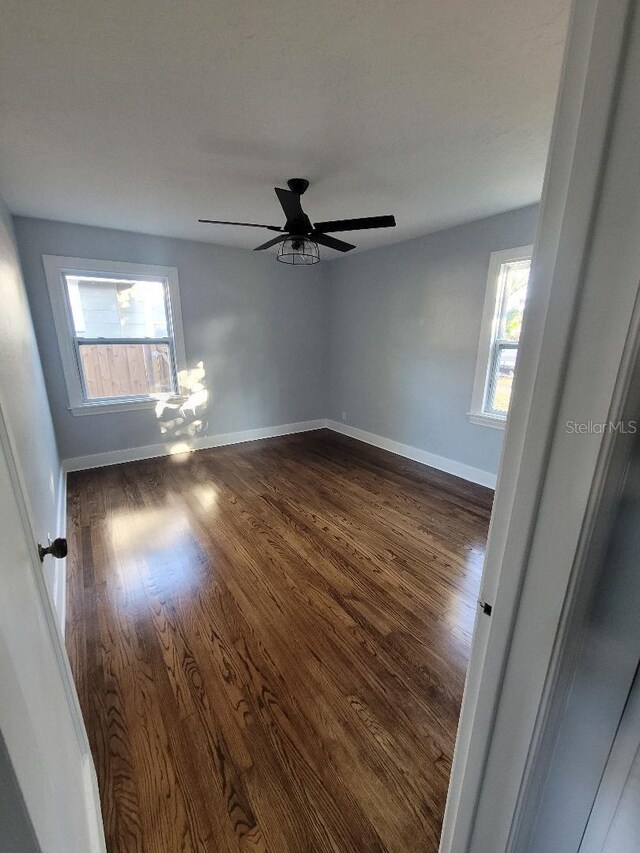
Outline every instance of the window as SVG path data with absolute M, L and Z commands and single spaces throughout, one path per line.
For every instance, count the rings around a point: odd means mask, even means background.
M 532 245 L 514 249 L 492 253 L 490 262 L 471 409 L 469 417 L 472 422 L 504 429 L 509 408 L 521 329 L 526 299 L 532 251 Z
M 186 367 L 180 319 L 177 270 L 173 268 L 49 256 L 43 256 L 71 409 L 74 414 L 152 407 L 159 397 L 166 398 L 179 394 L 179 372 Z

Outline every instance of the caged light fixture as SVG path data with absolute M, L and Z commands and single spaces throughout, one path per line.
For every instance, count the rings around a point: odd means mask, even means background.
M 309 238 L 293 236 L 289 236 L 285 240 L 281 242 L 277 255 L 277 261 L 293 265 L 311 265 L 320 262 L 319 248 L 318 244 Z

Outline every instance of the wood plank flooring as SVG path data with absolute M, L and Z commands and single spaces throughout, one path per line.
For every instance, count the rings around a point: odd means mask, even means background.
M 492 492 L 325 430 L 312 433 L 69 474 L 69 586 L 67 643 L 97 770 L 109 853 L 176 853 L 180 851 L 312 853 L 425 853 L 437 850 L 478 591 Z

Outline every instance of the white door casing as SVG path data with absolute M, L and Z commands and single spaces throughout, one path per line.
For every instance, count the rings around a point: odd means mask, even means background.
M 638 75 L 637 59 L 624 68 L 633 20 L 630 13 L 636 4 L 622 0 L 580 0 L 574 3 L 532 266 L 530 302 L 523 329 L 517 373 L 492 518 L 481 597 L 493 605 L 492 617 L 479 616 L 476 624 L 441 844 L 442 853 L 499 853 L 519 850 L 516 834 L 520 802 L 545 710 L 548 686 L 576 571 L 582 561 L 598 492 L 605 478 L 609 436 L 595 433 L 578 438 L 567 433 L 567 420 L 605 422 L 623 410 L 625 386 L 633 359 L 629 342 L 636 343 L 640 221 L 638 215 L 637 126 L 615 134 L 621 90 L 627 95 L 626 113 L 633 116 L 633 81 Z

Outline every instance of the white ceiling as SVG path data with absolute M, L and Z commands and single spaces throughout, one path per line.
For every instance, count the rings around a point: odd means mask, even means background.
M 539 200 L 568 14 L 567 0 L 213 0 L 0 0 L 0 189 L 13 213 L 249 247 L 268 239 L 269 231 L 197 224 L 198 217 L 247 220 L 282 225 L 284 220 L 272 188 L 299 174 L 312 180 L 303 203 L 312 220 L 394 213 L 397 229 L 352 233 L 359 248 L 386 244 Z

